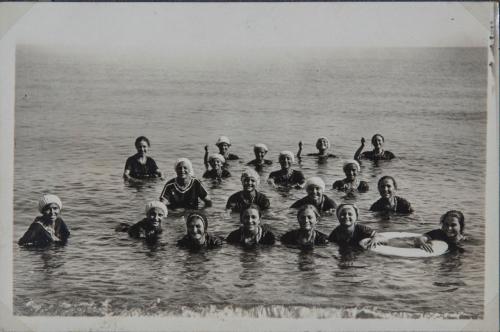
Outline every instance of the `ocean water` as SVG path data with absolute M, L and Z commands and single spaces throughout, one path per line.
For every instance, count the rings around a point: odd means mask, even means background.
M 95 316 L 116 315 L 203 316 L 357 318 L 482 318 L 483 312 L 485 220 L 484 216 L 486 115 L 486 48 L 333 50 L 252 55 L 226 55 L 219 57 L 154 58 L 149 56 L 98 56 L 20 46 L 17 51 L 16 68 L 14 218 L 14 314 L 19 315 Z M 221 134 L 232 138 L 231 151 L 246 161 L 252 160 L 252 144 L 263 142 L 269 146 L 268 158 L 276 163 L 264 172 L 260 190 L 270 197 L 272 208 L 263 218 L 279 235 L 297 226 L 296 217 L 287 207 L 306 194 L 303 190 L 276 191 L 265 183 L 268 172 L 279 168 L 277 157 L 280 150 L 297 150 L 297 141 L 304 141 L 304 152 L 314 152 L 316 137 L 328 136 L 332 152 L 341 157 L 321 165 L 311 156 L 294 166 L 307 176 L 320 175 L 327 184 L 326 194 L 338 203 L 349 199 L 331 189 L 334 180 L 343 179 L 342 162 L 353 157 L 362 136 L 368 140 L 375 132 L 385 135 L 385 148 L 398 156 L 397 160 L 376 165 L 364 161 L 360 178 L 370 183 L 370 191 L 353 199 L 360 209 L 360 222 L 380 231 L 400 231 L 422 233 L 439 227 L 439 216 L 452 208 L 465 212 L 467 241 L 464 252 L 423 259 L 389 258 L 368 251 L 340 252 L 336 244 L 306 252 L 279 246 L 246 251 L 229 245 L 209 252 L 191 253 L 176 248 L 175 243 L 186 232 L 181 213 L 171 212 L 165 222 L 161 243 L 153 248 L 113 230 L 120 223 L 133 223 L 143 218 L 144 203 L 159 197 L 164 180 L 131 185 L 121 179 L 126 158 L 135 153 L 134 139 L 143 134 L 152 141 L 150 153 L 168 179 L 174 177 L 173 164 L 179 156 L 192 159 L 197 177 L 203 173 L 203 145 L 216 152 L 215 141 Z M 63 217 L 72 233 L 68 246 L 41 250 L 21 248 L 16 243 L 37 214 L 37 200 L 42 193 L 55 193 L 63 200 Z M 232 177 L 219 185 L 205 183 L 215 205 L 208 209 L 210 233 L 225 236 L 240 224 L 236 215 L 230 217 L 223 212 L 227 198 L 242 187 L 238 178 L 245 164 L 236 161 L 231 166 Z M 367 211 L 379 197 L 375 183 L 385 173 L 398 179 L 398 194 L 411 202 L 416 212 L 412 216 L 384 219 Z M 320 221 L 318 229 L 328 234 L 339 222 L 330 215 Z

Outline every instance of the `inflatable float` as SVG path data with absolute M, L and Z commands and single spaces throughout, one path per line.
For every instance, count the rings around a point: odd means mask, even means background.
M 387 256 L 392 256 L 414 258 L 433 257 L 442 255 L 448 251 L 448 245 L 446 242 L 437 240 L 431 240 L 433 251 L 432 253 L 428 252 L 423 249 L 414 247 L 397 247 L 384 244 L 378 245 L 376 247 L 368 249 L 369 250 L 376 253 Z M 377 234 L 385 240 L 409 238 L 413 238 L 421 236 L 421 234 L 404 232 L 386 232 Z M 366 249 L 366 243 L 371 239 L 367 238 L 360 241 L 359 244 Z

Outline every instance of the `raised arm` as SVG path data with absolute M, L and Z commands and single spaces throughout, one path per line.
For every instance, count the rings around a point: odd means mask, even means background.
M 303 145 L 302 141 L 299 141 L 298 146 L 299 148 L 297 154 L 297 158 L 300 163 L 302 150 Z
M 207 170 L 208 170 L 209 166 L 208 161 L 208 145 L 205 145 L 204 150 L 205 150 L 204 159 L 204 164 Z
M 355 153 L 354 158 L 354 159 L 359 161 L 360 159 L 360 155 L 363 149 L 364 149 L 365 141 L 364 137 L 362 137 L 361 140 L 361 144 L 360 146 Z

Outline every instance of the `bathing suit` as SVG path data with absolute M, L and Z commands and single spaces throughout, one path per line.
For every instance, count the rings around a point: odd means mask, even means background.
M 228 157 L 224 157 L 226 161 L 227 160 L 238 160 L 239 158 L 238 156 L 230 153 L 226 156 Z
M 57 218 L 54 223 L 53 232 L 51 227 L 45 226 L 43 223 L 43 218 L 38 215 L 28 229 L 18 242 L 19 245 L 28 246 L 34 246 L 39 247 L 46 246 L 52 243 L 56 243 L 65 244 L 70 234 L 69 230 L 64 222 L 61 218 Z
M 130 170 L 130 176 L 134 178 L 140 179 L 144 179 L 149 178 L 158 177 L 157 170 L 158 172 L 158 167 L 153 159 L 149 157 L 146 157 L 146 164 L 141 164 L 138 160 L 139 156 L 137 154 L 128 158 L 125 165 L 125 170 Z
M 282 244 L 293 245 L 304 245 L 299 242 L 300 229 L 296 229 L 289 231 L 283 235 L 280 239 L 280 240 Z M 309 243 L 308 245 L 325 245 L 328 243 L 328 239 L 327 235 L 323 233 L 316 230 L 314 230 L 315 234 L 314 235 L 314 239 L 313 243 Z
M 215 169 L 207 170 L 203 175 L 204 178 L 215 179 L 223 179 L 231 176 L 230 172 L 223 168 L 220 177 L 219 175 Z
M 260 210 L 264 210 L 270 207 L 270 202 L 268 198 L 262 193 L 255 191 L 255 195 L 253 199 L 249 199 L 243 195 L 244 191 L 240 191 L 230 196 L 228 200 L 226 205 L 226 209 L 230 209 L 234 212 L 239 212 L 247 208 L 252 204 L 256 204 L 260 209 Z
M 128 229 L 128 233 L 130 237 L 137 238 L 148 238 L 157 236 L 162 233 L 161 223 L 158 228 L 153 227 L 150 222 L 147 218 L 145 218 L 133 225 Z
M 395 158 L 395 156 L 392 152 L 383 150 L 385 151 L 381 154 L 377 154 L 373 151 L 366 151 L 361 154 L 360 159 L 366 159 L 374 161 L 381 160 L 390 160 Z
M 352 188 L 345 188 L 352 184 L 346 180 L 348 179 L 344 179 L 342 180 L 338 180 L 333 183 L 333 189 L 341 191 L 346 192 L 352 191 Z M 357 188 L 353 189 L 358 191 L 359 192 L 365 192 L 369 190 L 369 186 L 367 182 L 363 181 L 359 181 Z
M 257 163 L 257 160 L 255 159 L 247 163 L 247 166 L 254 166 L 259 167 L 272 165 L 273 162 L 270 160 L 268 160 L 264 159 L 262 163 Z
M 303 173 L 299 171 L 293 170 L 292 171 L 290 175 L 288 175 L 286 170 L 281 169 L 270 173 L 269 178 L 275 181 L 273 182 L 277 185 L 287 186 L 302 185 L 305 183 L 305 179 Z
M 205 240 L 204 244 L 200 245 L 192 240 L 188 235 L 186 235 L 177 242 L 177 246 L 188 249 L 211 249 L 216 248 L 222 246 L 223 242 L 221 238 L 205 233 Z
M 341 226 L 337 226 L 331 233 L 329 237 L 329 242 L 334 242 L 340 245 L 358 245 L 360 240 L 372 237 L 376 233 L 374 230 L 367 226 L 356 223 L 354 226 L 354 230 L 352 234 L 350 234 Z
M 206 190 L 203 186 L 200 181 L 195 178 L 191 178 L 190 183 L 184 188 L 180 188 L 176 181 L 176 178 L 170 180 L 166 183 L 162 192 L 159 199 L 165 198 L 169 201 L 168 208 L 174 209 L 178 208 L 193 209 L 199 209 L 199 198 L 204 199 L 208 194 Z
M 289 208 L 297 208 L 297 209 L 303 206 L 304 205 L 309 204 L 313 205 L 321 212 L 330 211 L 328 210 L 336 209 L 337 205 L 334 201 L 325 195 L 323 195 L 323 198 L 321 203 L 320 204 L 316 204 L 314 200 L 308 196 L 304 197 L 301 199 L 292 204 L 293 205 Z
M 403 198 L 396 196 L 395 197 L 395 203 L 394 207 L 389 207 L 386 202 L 385 199 L 381 198 L 374 203 L 373 204 L 370 208 L 370 211 L 377 212 L 394 212 L 398 213 L 409 214 L 413 212 L 413 209 L 408 201 Z
M 337 158 L 337 156 L 333 154 L 329 153 L 325 155 L 322 155 L 318 153 L 308 153 L 307 156 L 316 156 L 322 158 Z
M 271 245 L 275 244 L 275 235 L 271 231 L 269 226 L 265 224 L 260 226 L 260 238 L 259 236 L 256 244 Z M 230 233 L 226 239 L 228 243 L 245 245 L 245 240 L 243 230 L 244 229 L 240 228 L 235 230 Z

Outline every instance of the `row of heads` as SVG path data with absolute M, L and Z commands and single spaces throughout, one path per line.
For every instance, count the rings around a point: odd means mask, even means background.
M 40 213 L 43 213 L 46 208 L 52 204 L 56 204 L 62 211 L 62 202 L 58 196 L 51 194 L 44 194 L 39 200 L 38 204 Z M 462 212 L 455 210 L 451 210 L 440 216 L 440 223 L 442 224 L 449 218 L 455 218 L 458 220 L 460 227 L 460 233 L 463 234 L 465 219 Z M 145 207 L 145 215 L 148 217 L 153 209 L 160 210 L 165 218 L 168 214 L 168 210 L 166 206 L 163 202 L 154 200 L 147 203 Z M 208 227 L 208 219 L 205 213 L 197 211 L 188 212 L 186 219 L 186 225 L 196 218 L 197 218 L 203 221 L 205 231 Z M 310 204 L 303 205 L 305 206 L 300 207 L 297 213 L 297 220 L 302 215 L 308 211 L 311 211 L 316 217 L 317 222 L 321 219 L 321 214 L 315 206 Z M 347 203 L 342 203 L 336 209 L 336 213 L 337 219 L 340 219 L 340 214 L 346 209 L 351 209 L 355 212 L 356 220 L 359 218 L 359 210 L 355 204 Z M 247 211 L 252 209 L 257 211 L 260 220 L 262 213 L 260 209 L 257 205 L 253 204 L 240 212 L 240 221 L 242 221 L 244 215 Z

